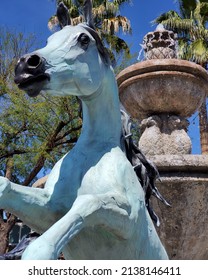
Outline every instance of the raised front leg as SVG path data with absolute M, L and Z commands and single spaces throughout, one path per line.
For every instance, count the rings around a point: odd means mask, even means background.
M 8 211 L 14 214 L 20 218 L 24 223 L 31 227 L 35 230 L 40 233 L 48 228 L 54 222 L 52 218 L 49 214 L 49 208 L 50 207 L 46 206 L 50 198 L 50 194 L 46 190 L 29 187 L 27 187 L 10 182 L 7 178 L 0 177 L 0 208 Z M 46 219 L 44 218 L 48 215 Z
M 130 207 L 124 197 L 109 193 L 104 195 L 81 195 L 77 198 L 70 211 L 57 222 L 27 248 L 24 253 L 22 259 L 57 259 L 59 254 L 65 245 L 85 227 L 98 225 L 102 225 L 112 233 L 123 239 L 128 239 L 131 235 L 134 228 L 134 221 L 129 219 Z

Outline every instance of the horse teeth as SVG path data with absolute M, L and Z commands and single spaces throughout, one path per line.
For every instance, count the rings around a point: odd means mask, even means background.
M 22 78 L 28 78 L 32 76 L 31 74 L 24 73 L 20 76 L 22 76 Z

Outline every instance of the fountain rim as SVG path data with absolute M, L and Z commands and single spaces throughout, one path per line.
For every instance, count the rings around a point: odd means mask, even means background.
M 136 76 L 141 76 L 139 75 L 147 74 L 152 72 L 173 71 L 190 74 L 202 79 L 204 82 L 208 82 L 208 74 L 206 70 L 201 66 L 193 62 L 187 61 L 188 60 L 174 59 L 153 59 L 151 60 L 147 60 L 140 62 L 134 64 L 126 68 L 119 73 L 116 78 L 117 80 L 118 87 L 120 87 L 124 81 L 125 81 Z

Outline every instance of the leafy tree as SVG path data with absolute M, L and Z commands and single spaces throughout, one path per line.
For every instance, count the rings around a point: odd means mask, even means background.
M 18 58 L 30 51 L 31 47 L 35 48 L 34 44 L 35 38 L 31 35 L 27 37 L 20 33 L 11 32 L 1 28 L 0 33 L 0 104 L 0 175 L 5 176 L 14 182 L 26 185 L 31 185 L 37 178 L 39 172 L 47 172 L 61 156 L 71 149 L 78 138 L 81 126 L 81 119 L 79 115 L 79 105 L 75 97 L 61 98 L 50 97 L 46 95 L 41 95 L 33 99 L 29 97 L 16 86 L 13 81 L 14 77 L 14 68 Z M 16 219 L 13 215 L 7 214 L 7 220 L 3 219 L 3 210 L 0 210 L 0 253 L 5 252 L 7 245 L 9 232 L 14 224 Z
M 208 0 L 203 1 L 201 0 L 178 0 L 179 8 L 179 13 L 175 11 L 171 11 L 161 14 L 157 19 L 156 17 L 155 23 L 161 23 L 168 29 L 172 30 L 178 34 L 178 41 L 179 49 L 178 54 L 179 58 L 189 60 L 199 64 L 207 70 L 208 68 L 208 31 L 207 27 L 208 21 Z M 199 110 L 200 133 L 201 143 L 201 149 L 203 154 L 208 154 L 208 121 L 207 108 L 206 103 L 207 99 L 205 98 L 201 107 Z
M 114 66 L 116 61 L 120 60 L 120 56 L 124 54 L 125 60 L 131 57 L 130 50 L 126 42 L 121 38 L 117 35 L 121 31 L 125 33 L 131 33 L 131 29 L 129 20 L 124 16 L 120 15 L 119 9 L 126 3 L 131 3 L 131 0 L 93 0 L 93 9 L 94 21 L 95 27 L 100 36 L 107 47 L 109 51 Z M 75 25 L 81 22 L 83 22 L 82 11 L 84 0 L 56 0 L 57 4 L 63 2 L 69 10 L 72 25 Z M 54 14 L 49 20 L 48 26 L 52 30 L 57 27 L 58 23 L 57 17 Z

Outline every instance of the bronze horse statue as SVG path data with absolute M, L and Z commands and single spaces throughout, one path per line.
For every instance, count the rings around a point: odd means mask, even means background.
M 62 96 L 75 95 L 79 97 L 82 103 L 83 115 L 83 125 L 81 135 L 73 149 L 57 162 L 51 172 L 43 189 L 22 186 L 11 182 L 7 178 L 0 177 L 0 207 L 13 213 L 20 218 L 23 222 L 41 235 L 27 247 L 21 259 L 57 259 L 61 251 L 66 259 L 168 259 L 166 252 L 158 236 L 147 209 L 144 191 L 137 177 L 136 172 L 126 156 L 122 142 L 122 129 L 120 108 L 117 85 L 107 52 L 94 28 L 92 13 L 92 1 L 86 0 L 84 4 L 84 16 L 86 22 L 74 26 L 70 25 L 70 19 L 63 3 L 59 5 L 57 14 L 62 29 L 49 37 L 46 47 L 35 51 L 20 58 L 15 70 L 15 83 L 32 97 L 37 96 L 42 90 L 51 95 Z

